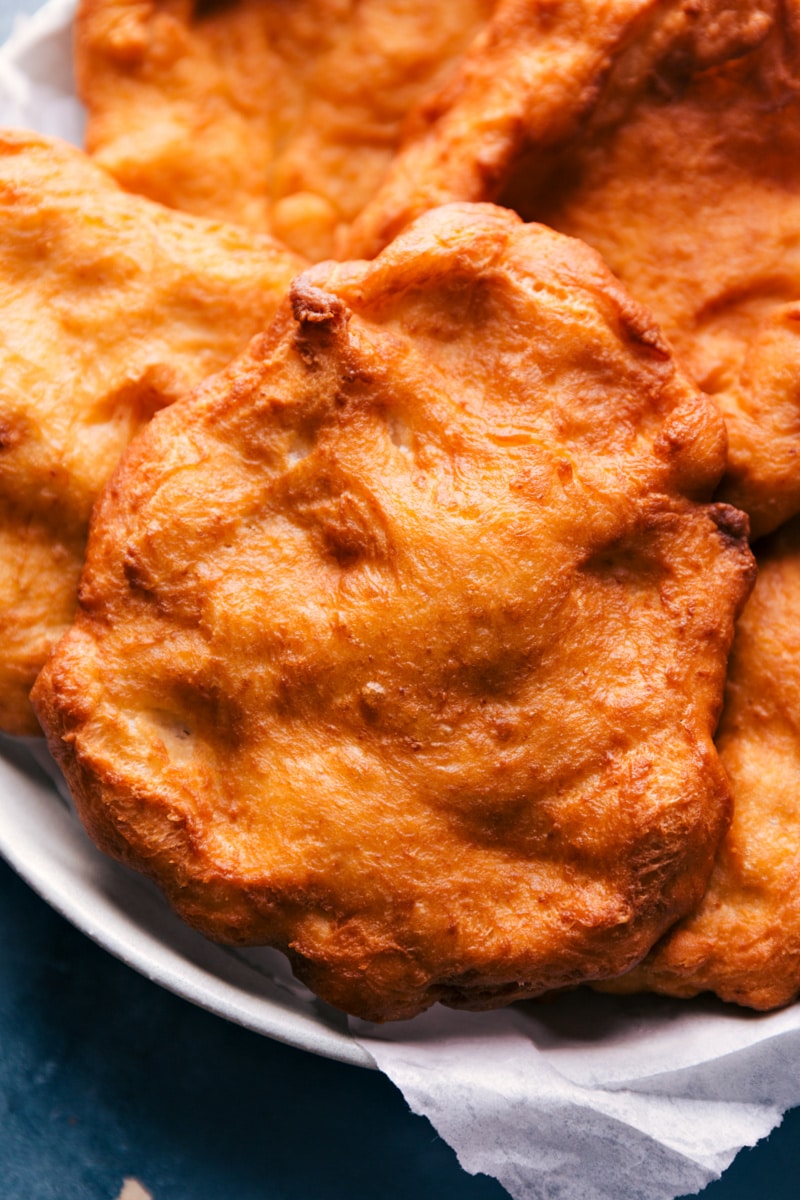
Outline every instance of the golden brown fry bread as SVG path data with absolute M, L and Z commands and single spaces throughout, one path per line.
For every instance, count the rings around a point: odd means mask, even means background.
M 322 266 L 295 282 L 274 326 L 236 364 L 156 419 L 131 448 L 96 512 L 77 621 L 37 683 L 34 703 L 89 829 L 102 848 L 155 877 L 183 917 L 215 939 L 274 944 L 289 953 L 301 979 L 340 1008 L 374 1019 L 408 1017 L 439 999 L 453 1006 L 489 1007 L 570 983 L 620 972 L 699 899 L 728 818 L 728 787 L 712 743 L 735 612 L 749 587 L 752 565 L 740 512 L 697 502 L 714 488 L 725 457 L 719 412 L 681 375 L 648 313 L 632 302 L 590 249 L 489 206 L 452 206 L 425 216 L 375 262 Z
M 759 574 L 757 586 L 738 623 L 717 744 L 731 781 L 734 798 L 734 820 L 720 851 L 707 892 L 696 912 L 672 930 L 639 968 L 616 983 L 612 990 L 651 990 L 677 996 L 692 996 L 709 989 L 725 1000 L 764 1010 L 791 1002 L 800 992 L 800 675 L 800 522 L 796 519 L 763 544 L 758 556 Z
M 473 75 L 462 72 L 448 93 L 449 104 L 401 154 L 386 185 L 353 229 L 352 249 L 367 254 L 427 204 L 449 199 L 494 199 L 594 245 L 635 296 L 649 306 L 700 385 L 718 397 L 729 427 L 730 459 L 721 496 L 750 513 L 753 536 L 765 533 L 800 509 L 800 128 L 800 6 L 796 0 L 686 4 L 673 2 L 650 6 L 611 50 L 594 96 L 586 98 L 583 71 L 598 37 L 614 26 L 589 24 L 585 33 L 562 17 L 549 33 L 533 41 L 524 65 L 529 79 L 552 75 L 554 59 L 547 39 L 566 35 L 567 66 L 561 89 L 516 90 L 504 109 L 508 131 L 499 137 L 485 114 L 501 103 L 506 75 L 496 60 L 503 47 L 472 58 Z M 581 83 L 573 101 L 573 77 Z
M 800 69 L 800 4 L 795 0 L 776 4 L 768 37 L 751 52 L 705 72 L 698 63 L 688 77 L 662 76 L 645 91 L 620 124 L 604 129 L 591 122 L 582 143 L 565 154 L 544 194 L 517 205 L 522 212 L 589 241 L 635 294 L 653 309 L 675 348 L 702 387 L 718 397 L 728 425 L 730 456 L 721 496 L 749 512 L 753 537 L 768 532 L 800 509 Z
M 376 195 L 368 202 L 344 242 L 350 256 L 373 257 L 417 215 L 450 201 L 498 200 L 527 151 L 542 163 L 541 176 L 546 179 L 552 164 L 548 156 L 558 147 L 571 144 L 607 95 L 618 117 L 655 75 L 696 61 L 706 67 L 759 41 L 770 18 L 762 10 L 769 0 L 587 0 L 499 0 L 494 14 L 439 92 L 428 95 L 414 114 L 405 139 Z
M 92 503 L 131 437 L 155 411 L 230 361 L 271 318 L 300 261 L 268 239 L 175 213 L 126 193 L 79 151 L 29 132 L 0 133 L 0 313 L 0 647 L 0 728 L 13 733 L 40 732 L 27 698 L 36 674 L 72 618 Z
M 78 89 L 88 109 L 87 148 L 126 188 L 185 211 L 240 222 L 256 230 L 270 230 L 313 260 L 333 256 L 336 239 L 377 188 L 398 143 L 406 113 L 431 87 L 436 90 L 495 6 L 496 0 L 467 0 L 437 4 L 427 0 L 232 0 L 228 3 L 193 3 L 189 0 L 81 0 L 77 29 Z

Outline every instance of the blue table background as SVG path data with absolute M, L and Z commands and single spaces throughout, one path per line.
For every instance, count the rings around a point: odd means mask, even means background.
M 494 1179 L 468 1176 L 426 1120 L 411 1115 L 399 1091 L 381 1074 L 320 1059 L 228 1024 L 163 991 L 105 953 L 58 916 L 0 861 L 0 1200 L 117 1200 L 125 1177 L 135 1177 L 159 1200 L 458 1200 L 504 1200 L 507 1194 Z M 701 1193 L 705 1200 L 800 1200 L 800 1108 L 761 1146 L 742 1153 L 724 1177 Z M 0 41 L 8 35 L 15 11 L 34 11 L 39 0 L 0 0 Z
M 135 1177 L 159 1200 L 453 1200 L 503 1200 L 508 1196 L 494 1179 L 468 1176 L 426 1120 L 410 1114 L 400 1093 L 381 1074 L 329 1061 L 270 1041 L 206 1013 L 154 985 L 102 951 L 51 909 L 0 861 L 0 1200 L 117 1200 L 125 1176 Z M 703 1193 L 705 1200 L 797 1200 L 800 1195 L 800 1108 L 791 1113 L 769 1141 L 741 1154 L 727 1174 Z

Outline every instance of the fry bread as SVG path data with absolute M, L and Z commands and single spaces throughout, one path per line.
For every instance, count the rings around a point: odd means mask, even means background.
M 606 131 L 591 123 L 581 144 L 565 154 L 543 195 L 524 203 L 524 178 L 515 182 L 517 207 L 529 219 L 534 216 L 592 244 L 637 297 L 652 308 L 681 358 L 701 386 L 717 397 L 725 415 L 729 437 L 729 462 L 720 496 L 749 513 L 753 538 L 763 535 L 800 510 L 800 169 L 800 4 L 795 0 L 775 5 L 768 38 L 750 52 L 708 71 L 698 64 L 688 78 L 660 80 L 646 91 L 617 126 Z
M 333 256 L 339 236 L 378 186 L 399 141 L 405 115 L 431 87 L 436 90 L 494 7 L 495 0 L 458 0 L 458 4 L 413 0 L 238 0 L 219 5 L 180 0 L 83 0 L 78 14 L 76 48 L 79 91 L 88 109 L 87 148 L 126 188 L 185 211 L 242 223 L 257 231 L 270 231 L 312 260 Z
M 499 0 L 494 14 L 439 92 L 428 96 L 414 113 L 406 136 L 380 188 L 357 218 L 344 243 L 350 257 L 373 257 L 412 220 L 432 208 L 452 201 L 497 201 L 528 154 L 537 166 L 536 179 L 546 182 L 552 168 L 551 153 L 572 144 L 607 98 L 617 119 L 624 117 L 628 105 L 666 68 L 696 62 L 706 68 L 761 41 L 770 23 L 771 0 L 574 0 L 553 5 L 549 0 Z
M 301 262 L 269 239 L 175 213 L 124 192 L 80 151 L 34 134 L 7 131 L 0 134 L 0 310 L 3 316 L 0 343 L 0 614 L 0 727 L 15 734 L 40 732 L 27 698 L 36 674 L 72 616 L 92 504 L 127 443 L 155 411 L 228 362 L 271 317 Z
M 717 745 L 733 786 L 734 820 L 721 848 L 707 892 L 696 911 L 668 934 L 639 968 L 616 983 L 612 990 L 650 990 L 677 996 L 691 996 L 710 989 L 724 1000 L 758 1009 L 769 1009 L 792 1002 L 800 993 L 800 707 L 800 523 L 796 518 L 760 546 L 758 557 L 759 574 L 755 590 L 738 622 Z
M 130 448 L 96 510 L 76 622 L 37 681 L 34 704 L 89 830 L 103 849 L 154 877 L 186 920 L 219 941 L 277 945 L 320 997 L 375 1021 L 410 1016 L 435 1002 L 480 1009 L 626 969 L 701 895 L 729 814 L 728 786 L 712 742 L 734 619 L 753 578 L 743 515 L 725 505 L 705 505 L 724 464 L 724 430 L 718 411 L 681 373 L 648 313 L 632 302 L 591 249 L 490 205 L 435 209 L 371 263 L 324 264 L 296 280 L 273 326 L 236 363 L 156 418 Z
M 748 511 L 754 538 L 768 532 L 800 509 L 800 183 L 800 5 L 796 0 L 740 0 L 646 5 L 611 46 L 615 26 L 600 7 L 585 31 L 562 17 L 517 59 L 512 35 L 506 51 L 531 87 L 513 86 L 514 105 L 504 99 L 507 76 L 498 63 L 502 42 L 483 55 L 478 48 L 437 108 L 430 126 L 409 141 L 384 186 L 352 230 L 351 249 L 368 254 L 426 205 L 452 199 L 495 200 L 593 245 L 636 297 L 649 306 L 699 385 L 717 397 L 728 423 L 731 455 L 720 497 Z M 566 39 L 560 91 L 548 40 Z M 508 121 L 501 137 L 489 117 L 501 103 Z M 600 34 L 609 57 L 597 59 Z

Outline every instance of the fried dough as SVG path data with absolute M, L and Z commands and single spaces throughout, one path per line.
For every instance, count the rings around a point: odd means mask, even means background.
M 493 9 L 496 0 L 461 0 L 456 4 L 403 0 L 243 0 L 208 4 L 171 0 L 82 0 L 77 21 L 76 55 L 79 92 L 88 109 L 87 148 L 126 188 L 185 211 L 242 223 L 257 231 L 270 231 L 313 260 L 333 256 L 337 237 L 376 189 L 398 144 L 405 115 L 430 88 L 437 88 Z
M 639 968 L 615 984 L 614 990 L 650 990 L 686 998 L 710 989 L 724 1000 L 762 1010 L 788 1004 L 800 994 L 800 655 L 800 522 L 796 518 L 761 546 L 758 556 L 759 575 L 756 587 L 738 623 L 717 744 L 733 788 L 734 820 L 721 848 L 707 892 L 696 911 L 669 933 Z
M 373 257 L 412 220 L 432 208 L 449 202 L 498 200 L 521 162 L 530 154 L 538 166 L 537 179 L 546 181 L 552 168 L 550 155 L 561 146 L 571 145 L 607 97 L 616 119 L 623 119 L 629 105 L 648 84 L 666 71 L 695 61 L 705 68 L 762 40 L 776 0 L 578 0 L 499 0 L 494 14 L 439 92 L 430 94 L 415 111 L 406 136 L 380 188 L 355 221 L 344 243 L 350 257 Z
M 130 448 L 96 509 L 76 622 L 35 684 L 34 704 L 87 827 L 103 849 L 154 878 L 187 921 L 221 942 L 275 944 L 320 997 L 373 1020 L 408 1017 L 437 1001 L 483 1009 L 626 969 L 699 900 L 728 819 L 730 793 L 712 742 L 735 615 L 750 587 L 753 567 L 742 513 L 705 503 L 723 469 L 725 442 L 721 415 L 678 369 L 649 313 L 633 303 L 589 248 L 491 206 L 464 205 L 429 213 L 372 263 L 324 264 L 296 280 L 273 326 L 239 361 L 156 418 Z
M 530 219 L 540 220 L 595 247 L 636 298 L 648 305 L 700 386 L 717 396 L 729 425 L 730 459 L 720 497 L 748 511 L 754 538 L 764 534 L 800 509 L 800 194 L 800 4 L 795 0 L 737 0 L 728 4 L 652 4 L 613 49 L 610 63 L 595 73 L 596 93 L 586 99 L 586 75 L 577 69 L 596 47 L 595 25 L 583 33 L 561 17 L 548 36 L 565 38 L 572 60 L 560 89 L 523 92 L 505 110 L 509 124 L 507 137 L 498 137 L 488 118 L 507 77 L 493 57 L 476 55 L 474 89 L 451 87 L 452 104 L 401 155 L 386 186 L 353 230 L 353 249 L 367 254 L 424 205 L 448 199 L 498 199 Z M 555 72 L 555 60 L 542 36 L 519 63 L 531 80 Z
M 268 238 L 174 213 L 124 192 L 80 151 L 29 132 L 0 133 L 0 312 L 0 645 L 0 727 L 15 734 L 40 732 L 27 698 L 37 672 L 72 618 L 92 503 L 131 438 L 155 411 L 231 360 L 273 316 L 279 299 L 303 263 Z
M 696 62 L 689 76 L 658 78 L 614 129 L 603 130 L 590 126 L 582 143 L 564 155 L 544 195 L 530 203 L 517 203 L 520 211 L 592 243 L 635 295 L 653 309 L 674 347 L 699 384 L 719 399 L 729 430 L 729 462 L 720 496 L 749 513 L 753 538 L 769 532 L 800 509 L 800 163 L 800 4 L 795 0 L 775 5 L 769 36 L 758 47 L 707 72 Z

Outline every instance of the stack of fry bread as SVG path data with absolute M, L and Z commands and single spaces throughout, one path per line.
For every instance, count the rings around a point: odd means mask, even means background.
M 409 1018 L 435 1003 L 482 1010 L 579 986 L 690 997 L 704 992 L 758 1010 L 786 1005 L 800 996 L 800 0 L 81 0 L 76 21 L 75 72 L 88 115 L 85 151 L 21 130 L 0 132 L 0 729 L 46 736 L 89 834 L 105 852 L 151 877 L 189 924 L 219 942 L 277 946 L 321 999 L 369 1021 Z

